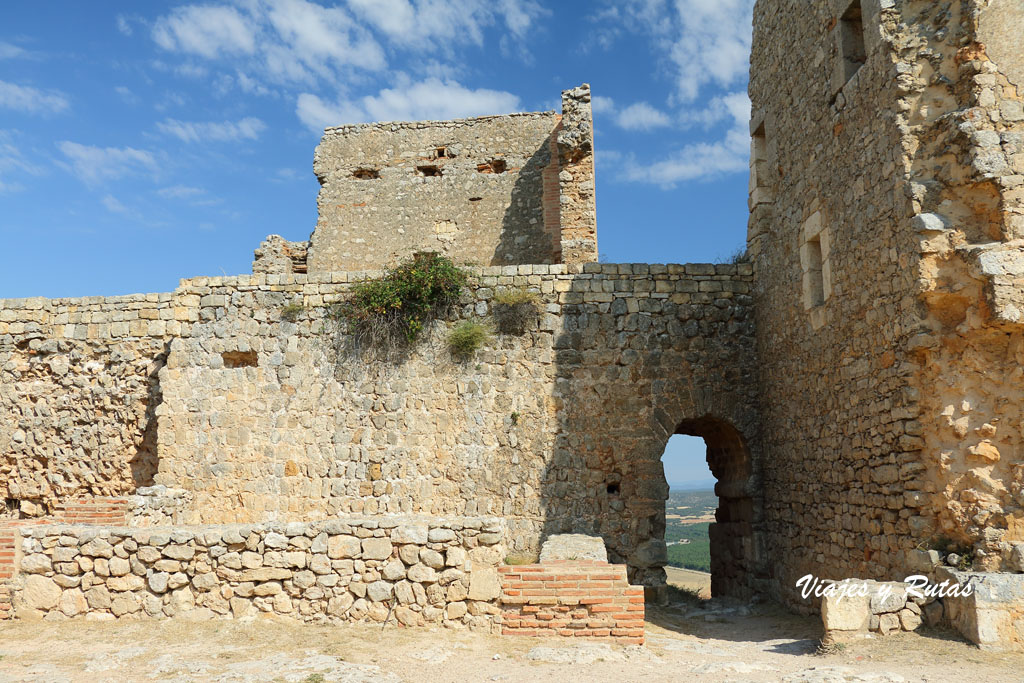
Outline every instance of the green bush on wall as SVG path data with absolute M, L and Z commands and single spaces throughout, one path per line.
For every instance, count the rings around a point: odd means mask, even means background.
M 416 253 L 412 258 L 389 271 L 381 278 L 356 285 L 347 299 L 333 308 L 332 315 L 339 322 L 345 323 L 357 346 L 369 345 L 387 350 L 393 350 L 411 345 L 431 320 L 440 316 L 457 301 L 469 277 L 449 259 L 436 253 Z
M 525 332 L 526 326 L 536 318 L 539 311 L 539 295 L 535 292 L 523 289 L 511 289 L 497 293 L 491 303 L 492 315 L 499 331 L 506 334 L 521 334 Z
M 467 321 L 460 324 L 450 333 L 448 341 L 450 350 L 453 356 L 460 359 L 467 359 L 487 342 L 489 331 L 484 325 L 471 321 Z

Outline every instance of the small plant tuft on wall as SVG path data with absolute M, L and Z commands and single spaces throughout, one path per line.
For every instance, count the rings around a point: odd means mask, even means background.
M 448 340 L 450 351 L 454 357 L 464 360 L 470 357 L 485 344 L 489 337 L 489 331 L 484 325 L 471 321 L 466 321 L 458 325 L 450 334 Z
M 533 291 L 521 289 L 511 289 L 497 293 L 492 302 L 492 315 L 499 331 L 506 334 L 521 334 L 525 332 L 527 325 L 537 318 L 539 310 L 539 295 Z
M 432 252 L 414 254 L 412 258 L 389 271 L 381 278 L 356 285 L 347 299 L 331 308 L 331 315 L 336 322 L 343 324 L 357 348 L 368 346 L 388 352 L 396 351 L 410 346 L 430 322 L 445 313 L 457 300 L 467 280 L 467 274 L 452 263 L 448 258 Z
M 289 322 L 294 322 L 298 320 L 301 315 L 305 312 L 305 307 L 299 303 L 290 303 L 282 308 L 280 314 L 280 319 Z

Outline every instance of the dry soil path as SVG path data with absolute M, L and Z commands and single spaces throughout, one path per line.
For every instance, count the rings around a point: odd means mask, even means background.
M 969 680 L 973 683 L 1024 680 L 1024 655 L 985 653 L 944 634 L 905 634 L 862 641 L 830 655 L 815 655 L 821 624 L 817 619 L 788 615 L 773 607 L 725 607 L 705 603 L 705 607 L 681 606 L 649 610 L 647 646 L 622 648 L 596 643 L 575 643 L 561 639 L 510 638 L 442 629 L 406 629 L 395 626 L 310 626 L 272 620 L 205 622 L 91 622 L 5 623 L 0 626 L 0 681 L 74 682 L 131 681 L 256 683 L 282 681 L 292 683 L 362 682 L 521 681 L 717 681 L 860 682 Z

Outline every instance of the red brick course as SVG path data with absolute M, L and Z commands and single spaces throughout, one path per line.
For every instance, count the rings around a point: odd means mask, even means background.
M 502 635 L 583 637 L 611 639 L 624 644 L 642 644 L 644 640 L 644 587 L 629 585 L 625 565 L 616 565 L 595 561 L 562 560 L 543 564 L 499 567 L 502 586 Z

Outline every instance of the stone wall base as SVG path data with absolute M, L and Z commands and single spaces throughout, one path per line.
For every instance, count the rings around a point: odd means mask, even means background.
M 966 572 L 940 567 L 936 572 L 937 582 L 948 581 L 950 586 L 958 586 L 960 595 L 952 595 L 942 599 L 945 623 L 953 627 L 962 635 L 983 650 L 1002 651 L 1024 651 L 1024 574 L 989 572 Z M 970 595 L 963 595 L 964 589 L 970 586 Z

